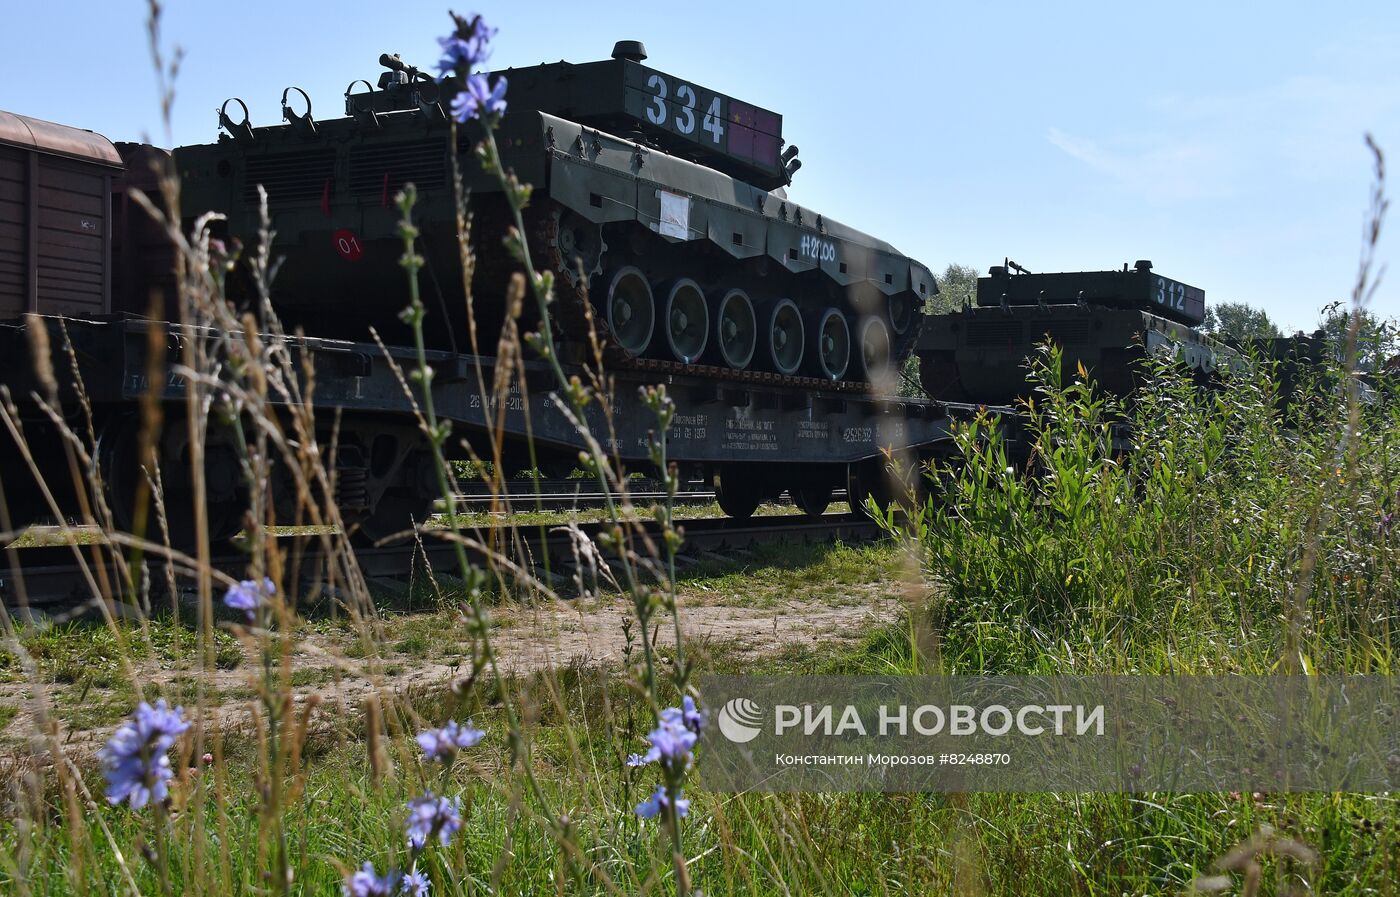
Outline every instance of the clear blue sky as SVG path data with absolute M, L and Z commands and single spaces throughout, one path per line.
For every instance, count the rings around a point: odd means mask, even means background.
M 779 112 L 805 163 L 791 191 L 803 204 L 886 239 L 936 270 L 953 261 L 984 269 L 1008 255 L 1036 271 L 1105 268 L 1147 256 L 1164 273 L 1206 289 L 1207 300 L 1242 300 L 1264 308 L 1285 328 L 1311 327 L 1321 304 L 1348 295 L 1356 269 L 1371 164 L 1361 136 L 1369 130 L 1400 165 L 1400 3 L 993 3 L 665 2 L 478 2 L 478 11 L 500 26 L 493 66 L 605 58 L 617 38 L 642 39 L 654 66 Z M 229 95 L 246 99 L 258 124 L 277 122 L 281 88 L 296 84 L 311 93 L 320 118 L 340 114 L 344 86 L 356 77 L 376 78 L 378 53 L 389 50 L 427 67 L 448 24 L 445 0 L 298 2 L 170 0 L 164 24 L 166 40 L 184 48 L 172 133 L 175 144 L 214 140 L 217 105 Z M 94 129 L 115 140 L 164 137 L 145 41 L 143 3 L 133 0 L 19 3 L 7 14 L 0 108 Z M 1400 317 L 1400 269 L 1383 285 L 1373 311 Z M 1398 207 L 1380 255 L 1394 261 L 1400 230 Z

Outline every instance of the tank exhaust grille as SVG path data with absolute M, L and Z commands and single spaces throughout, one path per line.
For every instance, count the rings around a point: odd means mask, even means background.
M 412 182 L 420 190 L 440 190 L 446 186 L 447 174 L 446 144 L 444 139 L 426 142 L 372 145 L 353 148 L 349 156 L 349 184 L 352 195 L 359 196 L 371 195 L 376 196 L 386 195 L 389 202 L 406 183 Z
M 335 150 L 316 152 L 249 157 L 246 167 L 243 188 L 243 200 L 254 204 L 257 200 L 256 186 L 262 183 L 268 194 L 269 204 L 279 205 L 294 202 L 320 200 L 328 188 L 334 193 Z

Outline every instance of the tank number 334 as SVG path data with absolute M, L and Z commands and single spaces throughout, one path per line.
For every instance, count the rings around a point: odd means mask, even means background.
M 646 110 L 647 119 L 654 124 L 673 129 L 681 134 L 689 136 L 695 133 L 697 122 L 697 95 L 693 86 L 683 83 L 676 86 L 673 100 L 669 95 L 667 80 L 658 74 L 652 74 L 646 84 L 655 93 Z M 713 143 L 719 144 L 725 131 L 720 96 L 712 96 L 703 117 L 699 122 L 701 130 L 708 133 Z M 705 139 L 698 134 L 695 139 Z

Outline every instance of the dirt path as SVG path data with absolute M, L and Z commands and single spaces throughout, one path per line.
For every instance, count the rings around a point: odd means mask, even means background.
M 360 712 L 375 689 L 392 694 L 446 686 L 466 671 L 467 629 L 458 612 L 445 610 L 386 618 L 376 638 L 373 660 L 365 656 L 363 636 L 348 628 L 312 630 L 300 636 L 293 656 L 294 690 L 298 704 L 316 694 L 322 718 Z M 801 594 L 756 606 L 732 596 L 698 595 L 682 602 L 682 632 L 691 651 L 724 652 L 729 658 L 771 657 L 783 650 L 829 644 L 834 648 L 854 643 L 874 626 L 897 619 L 900 606 L 891 583 L 877 582 L 854 589 L 838 603 L 825 596 L 805 599 Z M 626 644 L 624 621 L 633 615 L 630 604 L 615 597 L 495 609 L 491 636 L 504 673 L 515 676 L 561 667 L 621 668 Z M 52 683 L 44 686 L 49 711 L 58 723 L 61 738 L 73 755 L 89 757 L 131 707 L 132 695 L 121 690 Z M 233 669 L 214 670 L 204 680 L 213 725 L 230 732 L 249 727 L 255 654 L 245 645 L 243 662 Z M 0 760 L 24 752 L 35 729 L 35 706 L 26 683 L 0 683 L 0 701 L 16 710 L 0 741 Z M 138 660 L 138 676 L 169 694 L 192 708 L 197 671 L 188 664 Z M 654 628 L 656 643 L 664 649 L 675 644 L 671 616 L 659 613 Z

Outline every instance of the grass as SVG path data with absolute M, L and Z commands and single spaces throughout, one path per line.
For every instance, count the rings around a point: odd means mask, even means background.
M 887 545 L 840 545 L 834 547 L 823 545 L 757 545 L 737 564 L 725 559 L 707 558 L 681 575 L 687 599 L 703 603 L 720 599 L 726 604 L 759 608 L 772 608 L 794 600 L 800 603 L 864 604 L 874 597 L 888 596 L 906 559 Z

